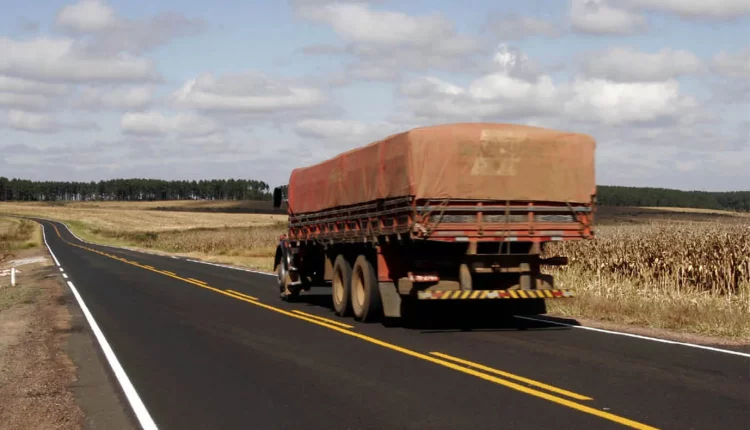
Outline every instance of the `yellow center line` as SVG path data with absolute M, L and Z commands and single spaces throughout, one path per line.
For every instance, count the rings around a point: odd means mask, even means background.
M 349 325 L 330 319 L 311 314 L 306 313 L 298 310 L 292 310 L 292 312 L 322 321 L 341 327 L 351 329 L 355 327 L 350 325 Z
M 124 261 L 128 264 L 185 282 L 265 309 L 314 324 L 403 354 L 439 365 L 500 385 L 558 404 L 630 427 L 641 430 L 656 430 L 656 428 L 645 424 L 587 406 L 556 396 L 468 368 L 449 361 L 438 358 L 393 344 L 343 328 L 328 322 L 321 321 L 304 315 L 284 310 L 258 301 L 245 298 L 241 296 L 175 275 L 171 275 L 158 270 L 150 266 L 140 265 L 136 263 Z M 105 255 L 93 249 L 71 243 L 63 239 L 55 226 L 58 235 L 63 242 L 75 247 L 103 255 Z
M 492 368 L 481 364 L 438 352 L 431 352 L 432 355 L 484 371 L 490 373 L 496 374 L 511 379 L 517 380 L 533 386 L 570 397 L 575 399 L 584 401 L 593 399 L 590 397 L 566 390 L 550 385 L 531 379 L 527 378 L 504 371 Z
M 229 289 L 225 290 L 235 295 L 249 299 L 254 300 L 258 300 L 258 298 L 242 293 Z
M 206 282 L 198 279 L 192 278 L 186 278 L 192 281 L 204 284 L 208 284 Z

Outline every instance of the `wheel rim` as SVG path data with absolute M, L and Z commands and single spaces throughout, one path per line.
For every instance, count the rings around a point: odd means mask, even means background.
M 284 269 L 283 263 L 280 263 L 277 272 L 278 285 L 283 292 L 284 288 L 284 281 L 286 276 L 286 272 Z
M 358 309 L 361 309 L 364 305 L 365 296 L 364 283 L 364 277 L 361 268 L 357 268 L 356 275 L 352 286 L 354 302 L 356 303 Z
M 333 291 L 335 298 L 336 302 L 339 303 L 343 302 L 344 298 L 343 277 L 341 272 L 337 271 L 334 278 L 333 283 Z

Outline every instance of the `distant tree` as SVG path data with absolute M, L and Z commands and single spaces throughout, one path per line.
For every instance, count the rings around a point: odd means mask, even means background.
M 599 204 L 615 206 L 650 206 L 696 208 L 744 211 L 750 211 L 750 191 L 720 192 L 687 191 L 659 188 L 648 188 L 613 186 L 597 186 L 597 199 Z
M 177 200 L 190 199 L 231 200 L 272 200 L 272 191 L 270 185 L 262 181 L 243 179 L 223 179 L 182 181 L 170 181 L 141 178 L 117 179 L 95 182 L 73 182 L 33 181 L 0 177 L 0 201 L 114 200 L 129 201 Z M 684 191 L 660 188 L 647 188 L 612 186 L 597 186 L 597 196 L 599 204 L 618 206 L 655 206 L 718 209 L 744 211 L 750 211 L 750 191 L 720 192 Z M 288 198 L 288 185 L 281 186 L 283 198 Z
M 269 185 L 262 181 L 241 179 L 186 181 L 169 181 L 143 178 L 117 179 L 95 182 L 68 182 L 32 181 L 0 177 L 0 201 L 48 201 L 107 200 L 142 201 L 195 199 L 230 200 L 271 200 L 272 196 Z

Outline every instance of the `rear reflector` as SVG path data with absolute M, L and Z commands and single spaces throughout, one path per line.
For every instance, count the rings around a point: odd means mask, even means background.
M 440 280 L 439 276 L 432 274 L 416 274 L 409 273 L 408 276 L 408 280 L 412 282 L 437 282 Z

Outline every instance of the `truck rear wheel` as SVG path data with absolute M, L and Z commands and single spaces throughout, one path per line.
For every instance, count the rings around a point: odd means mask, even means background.
M 365 322 L 373 321 L 380 317 L 382 313 L 382 304 L 379 289 L 377 274 L 372 264 L 364 255 L 360 255 L 357 259 L 354 266 L 351 287 L 352 307 L 355 319 Z
M 351 307 L 351 302 L 350 298 L 351 292 L 352 268 L 348 261 L 342 255 L 338 255 L 334 263 L 332 285 L 332 293 L 333 305 L 335 313 L 340 316 L 346 316 L 350 313 Z

